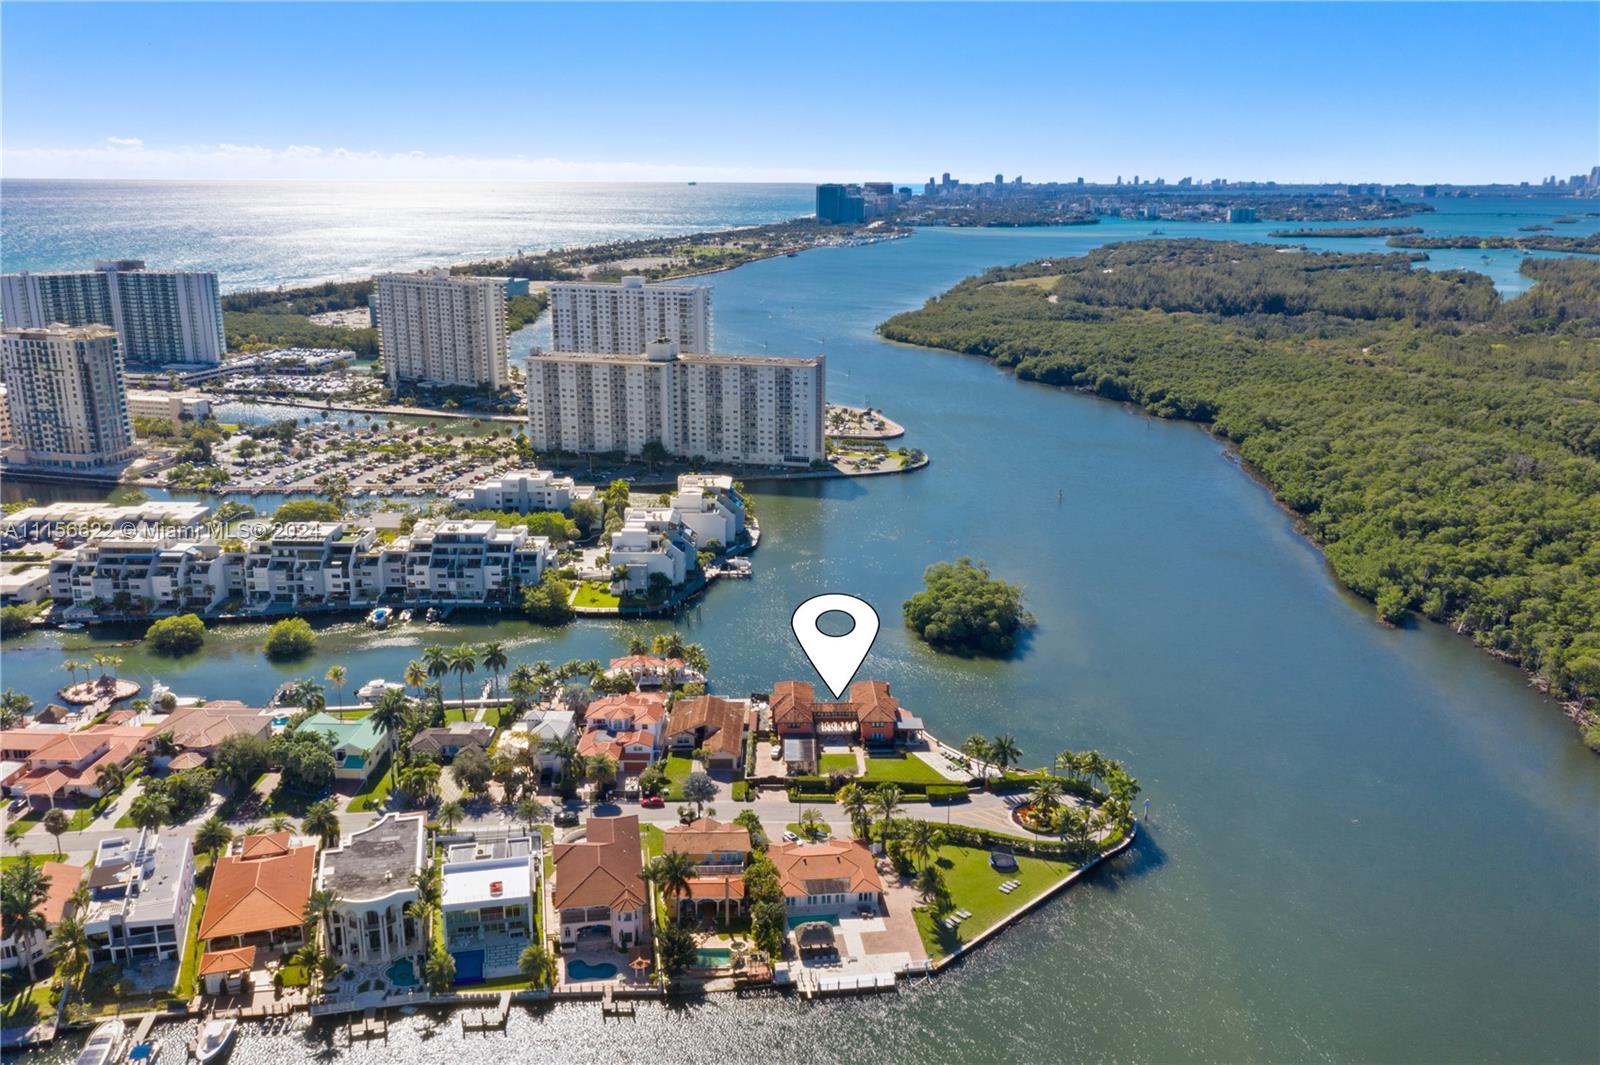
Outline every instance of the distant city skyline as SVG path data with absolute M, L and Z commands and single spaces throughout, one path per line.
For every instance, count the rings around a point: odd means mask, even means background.
M 1020 172 L 1031 181 L 1146 177 L 1312 182 L 1516 183 L 1586 173 L 1600 158 L 1600 4 L 966 5 L 390 5 L 6 5 L 0 53 L 0 164 L 6 177 L 118 179 L 891 181 L 917 184 L 946 170 L 971 183 Z M 635 121 L 636 104 L 659 109 L 659 120 Z

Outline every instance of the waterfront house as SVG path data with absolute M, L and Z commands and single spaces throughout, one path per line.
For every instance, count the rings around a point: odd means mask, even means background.
M 665 726 L 664 735 L 667 748 L 675 753 L 686 754 L 698 750 L 707 770 L 735 771 L 743 762 L 745 753 L 745 731 L 750 708 L 748 702 L 731 700 L 715 696 L 699 696 L 679 699 L 673 705 Z
M 219 856 L 213 869 L 210 886 L 198 933 L 208 952 L 259 946 L 269 951 L 290 951 L 303 944 L 306 901 L 311 893 L 316 859 L 316 845 L 295 846 L 288 831 L 242 837 L 234 853 Z
M 726 916 L 743 908 L 745 897 L 743 872 L 751 851 L 749 831 L 744 826 L 703 817 L 686 824 L 664 828 L 662 832 L 662 853 L 685 853 L 695 862 L 696 875 L 690 880 L 687 892 L 677 898 L 679 913 L 709 908 Z
M 786 907 L 791 914 L 843 914 L 867 908 L 877 913 L 883 902 L 883 885 L 868 847 L 857 841 L 834 840 L 820 843 L 774 843 L 767 853 L 777 869 Z
M 494 737 L 494 727 L 484 722 L 466 721 L 455 721 L 444 727 L 430 727 L 419 730 L 410 743 L 409 748 L 412 755 L 427 755 L 442 763 L 450 762 L 468 747 L 485 751 Z
M 575 712 L 568 710 L 530 710 L 521 720 L 509 726 L 501 735 L 497 744 L 497 751 L 513 753 L 532 744 L 538 752 L 537 762 L 541 785 L 550 781 L 559 773 L 561 765 L 559 758 L 545 749 L 545 744 L 556 741 L 575 741 L 578 737 Z
M 167 716 L 153 731 L 153 735 L 168 735 L 181 752 L 167 768 L 183 768 L 177 763 L 185 754 L 199 755 L 202 764 L 209 761 L 223 740 L 236 735 L 249 735 L 265 739 L 270 737 L 273 712 L 262 708 L 248 707 L 238 701 L 211 701 L 202 706 L 180 707 Z
M 629 655 L 610 659 L 607 672 L 612 677 L 627 675 L 639 690 L 663 687 L 670 678 L 675 688 L 691 683 L 704 683 L 705 675 L 690 668 L 682 659 L 645 655 Z
M 138 727 L 100 724 L 76 732 L 32 727 L 0 731 L 0 760 L 24 762 L 26 770 L 7 785 L 8 794 L 24 798 L 36 809 L 52 807 L 64 801 L 100 798 L 99 772 L 108 764 L 124 768 L 134 756 L 149 749 L 153 731 Z
M 676 493 L 670 497 L 669 504 L 677 513 L 683 524 L 693 532 L 698 546 L 704 548 L 714 543 L 726 548 L 735 545 L 745 528 L 745 505 L 730 476 L 689 473 L 678 476 Z
M 577 484 L 573 478 L 537 468 L 507 472 L 452 494 L 451 502 L 470 511 L 482 510 L 515 511 L 523 514 L 538 512 L 569 512 L 575 502 L 598 502 L 597 486 Z
M 840 702 L 818 702 L 810 682 L 784 681 L 774 686 L 770 702 L 773 726 L 780 738 L 845 739 L 874 747 L 920 741 L 923 730 L 921 721 L 900 706 L 884 681 L 859 681 L 850 686 L 846 699 Z
M 317 878 L 317 888 L 333 892 L 339 903 L 326 928 L 330 955 L 343 963 L 385 962 L 422 953 L 428 948 L 425 932 L 405 910 L 419 895 L 411 880 L 424 866 L 427 834 L 424 815 L 389 813 L 368 828 L 348 835 L 341 846 L 322 852 Z
M 630 508 L 625 511 L 623 526 L 611 534 L 608 561 L 613 570 L 623 570 L 621 582 L 629 593 L 639 594 L 649 591 L 652 576 L 661 576 L 673 587 L 681 586 L 696 563 L 697 546 L 693 534 L 679 519 L 677 512 L 670 507 Z
M 586 941 L 604 936 L 619 950 L 648 942 L 647 903 L 650 895 L 643 879 L 640 828 L 636 815 L 590 818 L 585 840 L 555 844 L 553 856 L 552 905 L 559 915 L 559 941 L 564 948 L 580 946 Z
M 48 954 L 49 938 L 62 919 L 72 911 L 72 896 L 83 879 L 84 867 L 58 862 L 39 863 L 39 871 L 48 883 L 50 892 L 38 911 L 45 921 L 44 932 L 21 936 L 8 929 L 0 934 L 0 972 L 16 969 L 25 969 L 31 964 L 37 965 Z
M 662 730 L 667 713 L 665 692 L 654 691 L 605 696 L 590 703 L 585 711 L 584 730 L 578 741 L 578 752 L 588 757 L 604 754 L 614 759 L 619 765 L 619 774 L 636 774 L 656 759 L 660 752 Z
M 336 767 L 335 776 L 337 780 L 359 782 L 365 780 L 376 764 L 391 748 L 392 736 L 377 729 L 370 715 L 351 720 L 343 720 L 324 712 L 319 712 L 305 719 L 299 726 L 300 730 L 328 734 L 332 737 Z
M 454 843 L 447 847 L 442 872 L 442 915 L 446 944 L 456 963 L 455 983 L 460 985 L 517 975 L 522 951 L 534 940 L 534 919 L 543 842 L 539 834 L 475 838 L 470 841 Z
M 148 829 L 101 840 L 88 878 L 91 900 L 82 921 L 89 944 L 91 965 L 115 964 L 125 968 L 157 962 L 180 962 L 187 946 L 189 919 L 194 897 L 195 861 L 190 837 L 175 832 L 162 835 Z

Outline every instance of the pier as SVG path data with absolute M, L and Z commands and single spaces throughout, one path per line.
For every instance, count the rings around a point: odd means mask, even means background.
M 601 1012 L 603 1018 L 612 1017 L 627 1017 L 632 1018 L 636 1016 L 636 1004 L 630 1000 L 617 1000 L 614 988 L 607 986 L 603 993 L 601 1001 Z
M 508 1022 L 512 995 L 510 991 L 505 991 L 500 994 L 496 1008 L 477 1011 L 465 1012 L 461 1015 L 462 1032 L 503 1030 Z

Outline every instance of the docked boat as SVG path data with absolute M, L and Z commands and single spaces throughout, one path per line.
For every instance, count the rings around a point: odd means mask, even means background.
M 118 1020 L 112 1020 L 100 1024 L 94 1028 L 88 1040 L 75 1060 L 75 1065 L 105 1065 L 114 1060 L 126 1037 L 127 1030 L 125 1022 Z
M 390 689 L 402 689 L 404 685 L 394 682 L 390 682 L 382 678 L 374 678 L 357 690 L 357 697 L 360 702 L 374 702 Z
M 407 623 L 412 620 L 413 614 L 410 609 L 404 609 L 399 613 L 398 617 L 399 623 Z
M 86 627 L 84 623 L 78 622 L 67 622 L 59 625 L 58 628 L 65 631 L 81 631 Z
M 388 607 L 377 607 L 371 611 L 367 617 L 367 622 L 372 628 L 382 629 L 386 628 L 392 619 L 393 615 L 392 609 Z
M 425 614 L 425 621 L 428 623 L 434 623 L 440 620 L 439 611 L 435 608 L 429 607 Z
M 194 1047 L 194 1057 L 201 1065 L 218 1060 L 225 1054 L 235 1034 L 237 1020 L 230 1018 L 223 1019 L 213 1018 L 206 1022 Z

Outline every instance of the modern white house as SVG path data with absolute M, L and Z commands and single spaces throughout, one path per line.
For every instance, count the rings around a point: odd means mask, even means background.
M 427 834 L 424 815 L 389 813 L 368 828 L 348 835 L 340 847 L 322 851 L 316 884 L 319 889 L 333 892 L 339 901 L 334 914 L 327 926 L 328 948 L 333 957 L 346 964 L 386 962 L 423 953 L 428 946 L 424 932 L 405 908 L 419 896 L 410 879 L 424 867 Z
M 375 278 L 381 353 L 390 388 L 397 388 L 401 382 L 500 389 L 508 383 L 506 312 L 506 287 L 504 279 L 455 275 L 444 269 L 424 273 L 380 274 Z
M 697 563 L 695 539 L 672 508 L 630 508 L 625 513 L 623 526 L 610 536 L 609 566 L 625 571 L 621 581 L 630 592 L 642 592 L 649 588 L 651 576 L 660 574 L 675 587 L 683 584 Z
M 532 746 L 539 752 L 537 762 L 541 776 L 553 778 L 561 769 L 561 760 L 544 748 L 552 741 L 576 742 L 578 735 L 574 712 L 570 710 L 534 709 L 508 727 L 502 734 L 498 742 L 498 751 L 509 751 Z
M 107 325 L 67 326 L 59 323 L 30 328 L 12 328 L 9 317 L 0 338 L 0 373 L 5 379 L 11 449 L 7 457 L 22 465 L 91 474 L 104 474 L 120 470 L 138 457 L 128 408 L 124 360 L 116 331 Z
M 475 839 L 448 846 L 442 871 L 443 886 L 441 908 L 446 944 L 456 963 L 455 983 L 459 985 L 518 974 L 521 953 L 534 939 L 542 840 L 538 834 Z
M 710 352 L 713 347 L 712 289 L 710 285 L 687 283 L 648 283 L 640 276 L 626 276 L 618 283 L 580 282 L 556 282 L 549 287 L 553 349 L 559 351 L 634 354 L 644 351 L 647 344 L 660 338 L 669 338 L 686 352 Z
M 726 548 L 737 541 L 745 526 L 745 505 L 734 486 L 733 478 L 728 476 L 690 473 L 678 476 L 677 491 L 669 498 L 669 505 L 676 513 L 681 523 L 694 533 L 697 544 L 702 548 L 714 542 Z
M 174 832 L 160 836 L 153 829 L 146 829 L 100 840 L 88 881 L 92 901 L 81 919 L 90 948 L 90 965 L 113 964 L 125 967 L 158 961 L 181 960 L 187 945 L 189 920 L 194 894 L 195 861 L 190 837 Z
M 649 342 L 642 353 L 532 352 L 527 363 L 530 443 L 541 452 L 643 454 L 647 445 L 659 445 L 669 454 L 718 462 L 801 467 L 824 458 L 825 357 L 788 358 L 680 353 L 679 345 L 669 339 Z
M 574 502 L 596 502 L 598 494 L 596 486 L 579 484 L 571 477 L 557 475 L 550 471 L 532 469 L 508 472 L 452 494 L 452 502 L 471 510 L 484 509 L 524 513 L 543 512 L 569 512 Z

